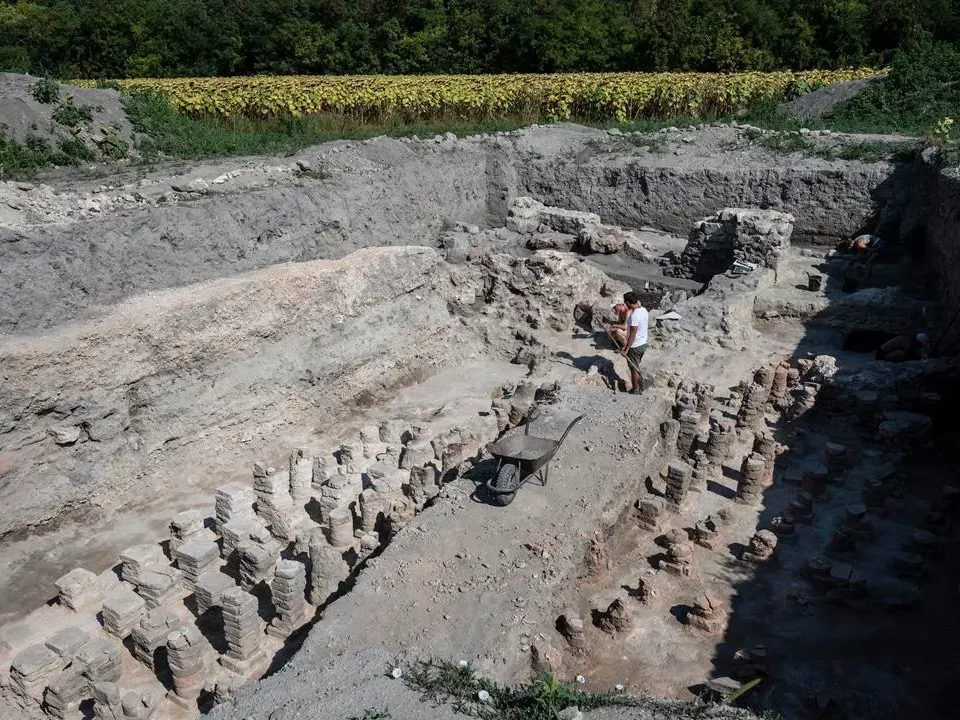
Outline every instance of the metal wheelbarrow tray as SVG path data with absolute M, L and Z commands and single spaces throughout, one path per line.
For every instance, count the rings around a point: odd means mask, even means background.
M 492 455 L 498 460 L 496 476 L 484 484 L 495 504 L 502 506 L 509 505 L 514 499 L 519 488 L 534 476 L 539 475 L 543 486 L 546 486 L 549 475 L 549 463 L 552 459 L 574 426 L 584 417 L 581 415 L 572 420 L 558 441 L 529 435 L 530 418 L 524 426 L 524 433 L 511 435 L 497 440 L 489 448 Z

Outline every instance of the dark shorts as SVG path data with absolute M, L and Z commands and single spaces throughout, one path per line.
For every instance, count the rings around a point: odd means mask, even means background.
M 647 348 L 646 344 L 631 348 L 630 348 L 627 353 L 628 362 L 635 367 L 639 368 L 641 362 Z

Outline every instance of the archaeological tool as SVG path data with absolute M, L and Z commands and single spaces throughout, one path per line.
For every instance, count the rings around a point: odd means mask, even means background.
M 627 355 L 623 355 L 620 351 L 621 356 L 623 356 L 631 370 L 633 370 L 637 372 L 641 372 L 639 367 L 634 364 Z M 620 348 L 620 343 L 617 341 L 608 328 L 604 328 L 608 337 L 614 345 L 619 351 Z
M 529 435 L 531 417 L 525 422 L 523 434 L 516 434 L 501 438 L 490 446 L 490 452 L 498 461 L 497 472 L 494 478 L 486 482 L 485 486 L 495 504 L 506 507 L 513 501 L 519 488 L 526 482 L 536 475 L 540 476 L 542 485 L 546 486 L 549 475 L 549 463 L 552 459 L 574 426 L 583 418 L 582 414 L 571 421 L 559 440 L 552 440 Z

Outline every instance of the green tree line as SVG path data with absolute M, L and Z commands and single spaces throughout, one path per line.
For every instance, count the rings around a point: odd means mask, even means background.
M 888 63 L 896 51 L 934 40 L 953 42 L 960 38 L 960 0 L 37 0 L 30 2 L 7 1 L 0 9 L 0 70 L 68 77 L 106 78 L 274 73 L 436 73 L 685 70 L 714 71 L 827 68 Z

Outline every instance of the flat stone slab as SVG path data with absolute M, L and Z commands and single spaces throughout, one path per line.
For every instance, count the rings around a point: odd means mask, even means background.
M 61 657 L 72 656 L 90 641 L 90 634 L 78 627 L 72 626 L 63 629 L 55 634 L 45 642 L 45 646 Z
M 28 678 L 40 675 L 56 666 L 60 660 L 56 652 L 44 644 L 38 644 L 29 647 L 19 653 L 15 658 L 11 666 L 11 671 Z

